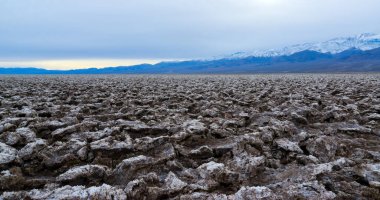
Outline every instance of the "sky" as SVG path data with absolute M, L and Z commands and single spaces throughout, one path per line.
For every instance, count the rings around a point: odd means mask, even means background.
M 261 49 L 276 48 L 299 43 L 323 41 L 337 37 L 356 35 L 362 33 L 380 33 L 380 0 L 374 0 L 187 0 L 4 0 L 0 0 L 0 67 L 37 67 L 51 69 L 65 69 L 132 65 L 142 63 L 156 63 L 160 61 L 199 59 L 231 54 L 235 52 Z

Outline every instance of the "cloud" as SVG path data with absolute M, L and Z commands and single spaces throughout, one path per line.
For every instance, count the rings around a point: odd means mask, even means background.
M 337 36 L 344 36 L 366 32 L 380 32 L 378 24 L 380 1 L 376 0 L 256 0 L 175 0 L 80 0 L 25 0 L 21 1 L 7 0 L 0 0 L 0 60 L 80 59 L 180 59 L 203 58 L 232 53 L 236 51 L 279 47 L 295 43 L 324 40 Z

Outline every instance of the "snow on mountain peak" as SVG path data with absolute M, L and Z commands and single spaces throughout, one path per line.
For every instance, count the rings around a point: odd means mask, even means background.
M 308 50 L 315 51 L 323 53 L 329 53 L 334 54 L 342 52 L 346 50 L 354 48 L 362 50 L 369 50 L 374 49 L 380 47 L 380 34 L 368 33 L 364 33 L 359 35 L 348 37 L 341 37 L 332 39 L 324 42 L 314 43 L 307 43 L 294 45 L 282 48 L 265 50 L 259 50 L 248 52 L 238 52 L 228 56 L 224 56 L 224 58 L 229 59 L 241 58 L 254 56 L 255 57 L 268 57 L 290 55 L 302 51 Z

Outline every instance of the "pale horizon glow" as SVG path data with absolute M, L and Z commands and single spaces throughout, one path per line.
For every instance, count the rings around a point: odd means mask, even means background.
M 379 17 L 380 0 L 222 0 L 106 0 L 21 0 L 0 0 L 0 67 L 13 66 L 27 66 L 66 69 L 141 64 L 169 60 L 181 60 L 206 59 L 240 52 L 283 47 L 296 44 L 325 41 L 333 38 L 357 35 L 363 33 L 380 33 Z
M 80 69 L 93 68 L 118 67 L 116 66 L 129 66 L 141 64 L 155 64 L 164 61 L 170 61 L 172 60 L 158 59 L 160 60 L 148 59 L 141 60 L 135 59 L 136 60 L 130 59 L 74 59 L 72 60 L 36 60 L 14 61 L 0 61 L 0 66 L 9 68 L 12 67 L 20 67 L 18 68 L 29 67 L 40 68 L 54 70 Z

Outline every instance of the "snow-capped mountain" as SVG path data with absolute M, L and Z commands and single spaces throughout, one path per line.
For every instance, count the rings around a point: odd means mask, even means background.
M 374 49 L 380 47 L 380 34 L 366 33 L 351 37 L 342 37 L 329 40 L 324 42 L 314 43 L 307 43 L 295 45 L 290 46 L 282 48 L 265 50 L 259 50 L 248 52 L 238 52 L 227 56 L 223 56 L 223 58 L 228 59 L 235 59 L 249 57 L 253 56 L 256 57 L 269 57 L 289 55 L 299 52 L 307 50 L 314 51 L 322 53 L 329 53 L 334 54 L 342 52 L 346 50 L 354 48 L 362 50 L 369 50 Z
M 205 60 L 192 60 L 172 62 L 163 62 L 152 65 L 146 64 L 131 66 L 108 67 L 99 69 L 94 68 L 75 70 L 49 70 L 33 68 L 0 68 L 0 74 L 212 74 L 231 73 L 235 74 L 244 73 L 291 73 L 316 72 L 320 73 L 325 72 L 380 72 L 380 35 L 372 34 L 362 34 L 354 37 L 338 38 L 319 43 L 308 43 L 300 45 L 295 45 L 280 49 L 275 49 L 264 51 L 257 51 L 248 53 L 240 52 L 228 57 L 224 57 Z

